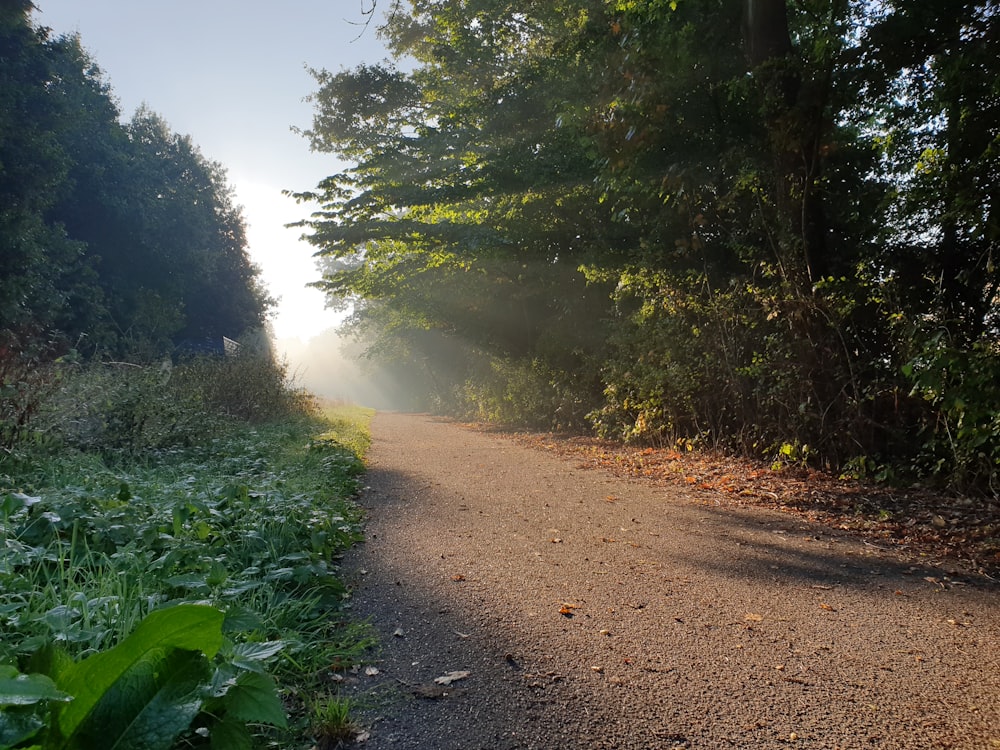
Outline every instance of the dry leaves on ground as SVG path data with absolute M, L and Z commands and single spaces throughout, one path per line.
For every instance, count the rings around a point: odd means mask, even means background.
M 549 434 L 520 434 L 513 437 L 525 444 L 579 460 L 581 467 L 607 470 L 620 475 L 679 485 L 693 491 L 702 502 L 718 505 L 770 507 L 857 534 L 873 542 L 925 560 L 950 564 L 994 579 L 1000 577 L 1000 503 L 997 498 L 971 498 L 920 489 L 901 489 L 832 476 L 818 471 L 792 467 L 773 468 L 746 459 L 705 452 L 681 452 L 667 448 L 633 447 L 594 438 L 557 436 Z

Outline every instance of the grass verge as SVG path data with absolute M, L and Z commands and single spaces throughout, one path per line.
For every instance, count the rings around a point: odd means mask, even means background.
M 347 593 L 337 574 L 337 558 L 361 537 L 359 510 L 353 502 L 363 471 L 370 410 L 326 406 L 321 417 L 290 417 L 264 423 L 235 425 L 198 445 L 123 455 L 65 449 L 23 449 L 0 457 L 0 748 L 87 746 L 86 725 L 115 714 L 119 704 L 142 702 L 134 686 L 146 679 L 171 682 L 150 684 L 161 697 L 144 704 L 148 713 L 167 694 L 190 713 L 164 747 L 314 747 L 317 742 L 312 696 L 328 693 L 330 671 L 355 664 L 371 640 L 366 627 L 350 621 L 343 608 Z M 87 666 L 107 665 L 161 627 L 165 610 L 199 637 L 143 645 L 142 660 L 122 672 L 124 686 L 93 697 L 94 712 L 70 722 L 74 709 L 85 703 Z M 97 734 L 92 747 L 108 746 L 108 735 Z M 78 694 L 66 696 L 65 685 L 80 685 Z

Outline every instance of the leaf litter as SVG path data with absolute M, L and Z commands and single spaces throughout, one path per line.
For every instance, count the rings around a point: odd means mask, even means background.
M 434 683 L 443 686 L 448 686 L 457 681 L 462 680 L 470 676 L 472 672 L 466 671 L 453 671 L 434 679 Z
M 973 498 L 918 488 L 898 488 L 794 466 L 773 467 L 748 459 L 711 452 L 681 452 L 668 448 L 637 447 L 591 437 L 569 437 L 550 434 L 510 435 L 521 443 L 566 457 L 580 459 L 579 468 L 601 469 L 617 475 L 641 478 L 659 483 L 680 485 L 695 493 L 697 501 L 718 506 L 772 508 L 857 535 L 873 544 L 939 563 L 948 562 L 965 571 L 1000 579 L 1000 498 Z M 615 502 L 621 499 L 610 495 L 605 501 Z

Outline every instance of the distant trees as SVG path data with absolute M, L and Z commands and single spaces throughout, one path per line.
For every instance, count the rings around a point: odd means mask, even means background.
M 109 86 L 76 37 L 51 38 L 47 30 L 31 25 L 30 3 L 4 3 L 0 15 L 0 330 L 23 351 L 32 341 L 53 354 L 74 345 L 84 354 L 159 356 L 183 338 L 235 335 L 263 325 L 269 300 L 246 253 L 245 227 L 220 166 L 206 160 L 188 138 L 173 134 L 161 117 L 142 109 L 123 125 Z
M 299 196 L 319 205 L 308 225 L 327 266 L 322 285 L 334 296 L 356 301 L 355 325 L 373 340 L 372 350 L 403 358 L 423 377 L 440 408 L 536 425 L 590 425 L 605 434 L 640 440 L 688 440 L 879 476 L 936 477 L 964 487 L 997 487 L 1000 475 L 1000 360 L 997 321 L 1000 154 L 1000 27 L 994 2 L 713 0 L 561 0 L 544 3 L 475 0 L 397 4 L 382 32 L 398 58 L 416 62 L 409 72 L 385 64 L 333 74 L 318 70 L 313 148 L 337 152 L 356 166 Z

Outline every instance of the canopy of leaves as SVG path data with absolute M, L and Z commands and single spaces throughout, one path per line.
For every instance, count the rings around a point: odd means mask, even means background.
M 244 222 L 219 165 L 206 160 L 188 138 L 174 134 L 160 117 L 143 109 L 123 124 L 112 91 L 76 36 L 52 38 L 46 29 L 32 26 L 28 4 L 21 10 L 7 9 L 0 19 L 0 242 L 0 327 L 20 340 L 56 341 L 55 350 L 76 344 L 83 352 L 159 356 L 183 339 L 241 335 L 245 330 L 262 327 L 269 301 L 247 256 Z
M 382 31 L 397 61 L 335 73 L 318 70 L 312 148 L 338 153 L 354 166 L 298 197 L 318 204 L 307 226 L 326 268 L 320 287 L 355 304 L 354 324 L 371 342 L 371 354 L 396 358 L 420 375 L 438 406 L 487 418 L 555 426 L 589 423 L 602 434 L 642 440 L 690 440 L 773 457 L 790 454 L 833 468 L 874 467 L 883 475 L 938 477 L 962 486 L 996 486 L 1000 456 L 995 389 L 982 386 L 1000 371 L 997 346 L 998 171 L 1000 155 L 997 10 L 992 2 L 716 0 L 567 0 L 521 3 L 498 0 L 416 0 L 395 4 Z

